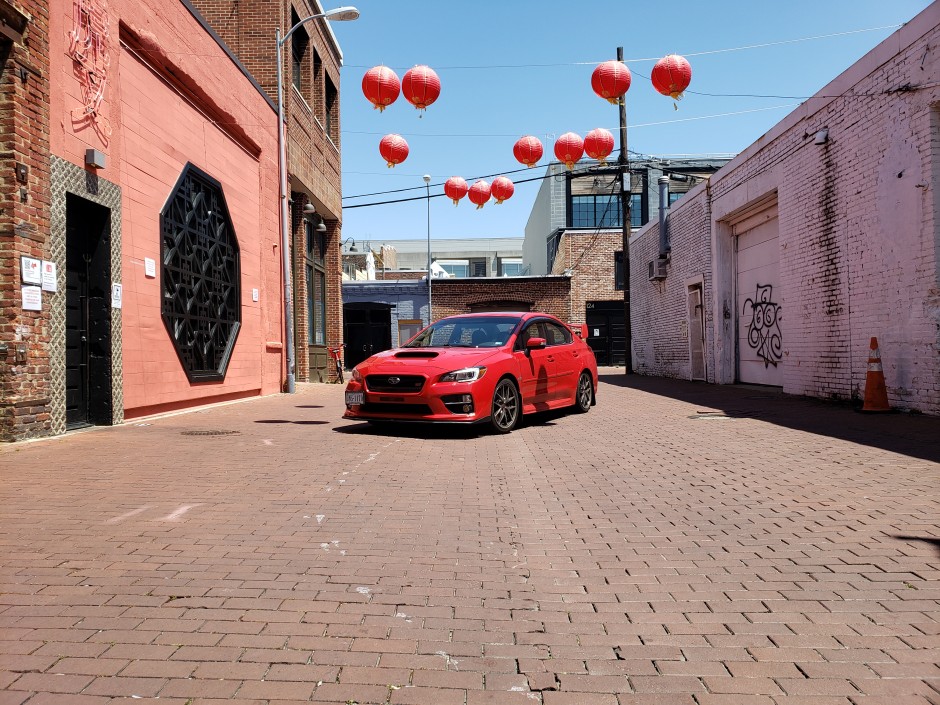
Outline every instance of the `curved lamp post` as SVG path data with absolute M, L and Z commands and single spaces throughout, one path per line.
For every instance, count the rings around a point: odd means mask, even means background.
M 327 19 L 337 21 L 356 20 L 360 15 L 359 10 L 351 6 L 345 6 L 304 18 L 291 27 L 282 38 L 280 26 L 276 30 L 278 133 L 278 154 L 281 239 L 284 276 L 285 320 L 285 343 L 287 374 L 286 393 L 295 393 L 295 370 L 293 328 L 293 309 L 291 287 L 291 263 L 288 203 L 288 186 L 286 132 L 284 123 L 282 50 L 284 45 L 296 30 L 306 23 L 316 19 Z

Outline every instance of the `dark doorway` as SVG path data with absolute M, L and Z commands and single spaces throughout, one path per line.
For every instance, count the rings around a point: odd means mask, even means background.
M 625 342 L 626 332 L 624 303 L 622 299 L 613 301 L 595 301 L 586 303 L 586 321 L 588 328 L 588 335 L 587 342 L 594 352 L 598 365 L 607 366 L 625 365 Z
M 111 347 L 111 278 L 110 209 L 67 193 L 66 202 L 66 329 L 65 333 L 66 391 L 66 425 L 69 430 L 90 425 L 110 425 L 112 420 Z
M 353 303 L 344 305 L 344 341 L 346 345 L 344 356 L 345 366 L 349 369 L 376 353 L 391 348 L 391 306 L 387 304 L 369 303 Z

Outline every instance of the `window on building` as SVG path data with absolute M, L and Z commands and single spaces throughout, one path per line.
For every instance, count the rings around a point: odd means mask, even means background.
M 187 164 L 160 215 L 162 275 L 162 318 L 190 382 L 223 381 L 240 326 L 241 303 L 240 286 L 240 250 L 221 184 L 191 164 Z
M 436 264 L 440 265 L 451 277 L 470 277 L 470 264 L 468 260 L 435 260 Z
M 291 38 L 292 56 L 292 81 L 295 88 L 303 95 L 305 95 L 304 65 L 309 45 L 309 37 L 302 28 L 295 31 Z M 300 19 L 296 12 L 292 12 L 292 24 L 298 23 Z
M 521 276 L 523 269 L 523 262 L 521 258 L 498 258 L 497 262 L 498 270 L 498 276 Z
M 315 47 L 313 52 L 313 94 L 314 114 L 316 118 L 322 122 L 324 118 L 323 98 L 323 74 L 322 61 L 320 56 Z
M 593 194 L 589 195 L 571 196 L 571 228 L 607 228 L 620 227 L 622 222 L 620 198 L 619 194 Z
M 329 77 L 325 77 L 325 104 L 324 127 L 325 132 L 334 144 L 338 144 L 339 140 L 338 129 L 338 92 Z
M 669 192 L 669 204 L 670 206 L 678 200 L 685 195 L 685 192 Z
M 615 280 L 615 290 L 624 290 L 624 265 L 623 250 L 614 252 L 615 266 L 614 276 Z
M 325 266 L 326 233 L 318 233 L 313 222 L 305 220 L 306 248 L 306 260 L 305 265 L 307 296 L 308 343 L 312 345 L 325 345 L 326 333 L 326 289 Z
M 552 271 L 553 265 L 559 248 L 561 236 L 561 231 L 554 233 L 547 241 L 547 267 L 548 271 Z
M 642 194 L 634 193 L 631 196 L 631 210 L 630 214 L 631 228 L 640 228 L 643 224 L 643 205 Z

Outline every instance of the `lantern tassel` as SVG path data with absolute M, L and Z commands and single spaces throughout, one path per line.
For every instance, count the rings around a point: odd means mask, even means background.
M 483 204 L 478 204 L 476 208 L 477 209 L 481 209 L 483 208 Z

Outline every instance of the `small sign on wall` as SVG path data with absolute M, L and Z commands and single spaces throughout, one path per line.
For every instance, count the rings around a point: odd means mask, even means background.
M 21 256 L 21 282 L 24 284 L 42 284 L 41 260 L 25 256 Z
M 55 262 L 46 261 L 42 261 L 42 265 L 41 286 L 42 290 L 54 293 L 57 291 L 56 266 Z
M 122 309 L 122 285 L 118 283 L 112 283 L 112 289 L 111 302 L 112 308 L 118 309 Z
M 156 274 L 155 267 L 155 260 L 151 258 L 144 258 L 145 270 L 145 276 L 149 278 L 155 278 Z
M 21 290 L 22 294 L 22 304 L 23 310 L 30 311 L 42 311 L 42 289 L 38 286 L 22 286 Z
M 253 287 L 252 292 L 252 301 L 254 302 L 258 302 L 259 300 L 259 289 Z

